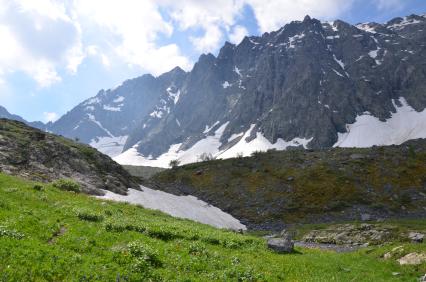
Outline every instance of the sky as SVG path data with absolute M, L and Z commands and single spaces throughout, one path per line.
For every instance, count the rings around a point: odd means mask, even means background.
M 177 66 L 189 71 L 202 53 L 212 53 L 216 55 L 226 40 L 238 44 L 245 35 L 256 35 L 275 30 L 294 20 L 301 20 L 307 14 L 321 20 L 341 19 L 353 24 L 372 21 L 382 23 L 398 16 L 426 13 L 426 0 L 199 0 L 45 0 L 0 0 L 0 105 L 30 121 L 53 121 L 84 100 L 97 94 L 99 90 L 112 88 L 131 78 L 147 73 L 157 76 Z

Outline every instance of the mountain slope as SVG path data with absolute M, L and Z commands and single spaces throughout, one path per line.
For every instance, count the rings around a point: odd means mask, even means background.
M 163 171 L 153 176 L 146 185 L 150 187 L 179 195 L 192 195 L 213 205 L 234 216 L 250 229 L 279 230 L 292 223 L 311 223 L 361 220 L 362 218 L 379 219 L 392 217 L 426 218 L 426 139 L 410 141 L 398 146 L 363 148 L 339 148 L 319 150 L 289 150 L 281 152 L 271 151 L 264 153 L 255 153 L 253 157 L 195 163 Z
M 290 146 L 300 146 L 314 148 L 330 147 L 334 145 L 364 147 L 373 145 L 401 143 L 409 139 L 426 137 L 426 83 L 426 57 L 424 36 L 426 28 L 426 18 L 414 15 L 403 19 L 396 19 L 386 24 L 366 24 L 354 26 L 341 21 L 326 23 L 307 17 L 303 22 L 293 22 L 275 32 L 265 34 L 261 37 L 247 37 L 237 46 L 227 43 L 221 50 L 217 58 L 212 55 L 203 55 L 188 76 L 183 87 L 180 100 L 173 111 L 153 122 L 147 119 L 145 128 L 134 131 L 124 148 L 129 150 L 115 159 L 122 163 L 161 166 L 165 167 L 171 159 L 179 159 L 184 163 L 194 162 L 203 152 L 219 158 L 233 157 L 240 153 L 247 155 L 256 150 L 264 150 L 272 148 L 284 149 Z M 363 119 L 375 119 L 375 127 L 361 128 Z M 354 139 L 361 140 L 379 130 L 375 138 L 366 143 L 349 141 Z M 413 124 L 411 120 L 419 120 L 419 124 Z
M 145 75 L 134 79 L 128 80 L 114 89 L 108 90 L 101 90 L 95 97 L 88 99 L 77 106 L 63 116 L 48 129 L 55 133 L 71 138 L 77 138 L 86 143 L 111 156 L 117 155 L 121 152 L 124 145 L 129 134 L 134 131 L 143 119 L 153 111 L 158 102 L 162 101 L 164 93 L 168 93 L 168 89 L 172 89 L 179 88 L 186 74 L 181 68 L 176 68 L 171 71 L 156 78 L 150 75 Z
M 46 129 L 47 124 L 46 126 L 44 123 L 37 121 L 33 122 L 29 122 L 24 119 L 20 116 L 9 113 L 5 107 L 0 106 L 0 118 L 2 118 L 19 121 L 24 123 L 30 126 L 40 129 Z
M 394 19 L 384 24 L 366 23 L 355 26 L 342 21 L 322 22 L 307 16 L 303 21 L 295 21 L 274 32 L 244 38 L 238 46 L 226 42 L 216 58 L 213 54 L 202 55 L 189 73 L 177 69 L 156 78 L 148 75 L 126 82 L 115 90 L 102 91 L 94 98 L 82 103 L 53 125 L 52 131 L 70 137 L 77 137 L 115 158 L 117 162 L 124 164 L 168 167 L 170 160 L 178 159 L 183 163 L 195 162 L 202 156 L 221 158 L 235 157 L 240 154 L 247 156 L 258 150 L 277 149 L 282 150 L 289 147 L 322 148 L 337 146 L 369 147 L 373 145 L 398 144 L 411 139 L 426 137 L 426 16 L 411 15 L 407 17 Z
M 88 193 L 101 195 L 104 193 L 99 189 L 104 189 L 125 195 L 128 188 L 140 189 L 135 178 L 131 177 L 123 168 L 108 157 L 87 145 L 77 143 L 71 140 L 42 131 L 28 126 L 21 122 L 4 119 L 0 119 L 0 171 L 34 180 L 47 182 L 63 178 L 71 178 L 81 184 L 83 191 Z

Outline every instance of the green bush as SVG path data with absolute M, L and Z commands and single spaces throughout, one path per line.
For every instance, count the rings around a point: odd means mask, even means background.
M 207 254 L 206 246 L 199 242 L 194 242 L 190 244 L 189 247 L 188 253 L 191 255 L 202 255 Z
M 35 184 L 33 187 L 34 190 L 38 191 L 42 191 L 43 190 L 43 186 L 39 184 Z
M 77 215 L 80 220 L 90 221 L 95 222 L 99 222 L 103 220 L 104 219 L 102 215 L 101 214 L 88 211 L 77 211 Z
M 136 271 L 142 272 L 151 266 L 156 267 L 161 267 L 162 263 L 160 259 L 157 251 L 139 241 L 135 241 L 128 244 L 128 249 L 130 254 L 134 259 L 134 267 Z
M 14 230 L 7 229 L 6 227 L 2 226 L 0 226 L 0 237 L 7 237 L 15 239 L 22 239 L 26 236 L 25 235 Z
M 78 193 L 81 191 L 80 186 L 78 183 L 70 179 L 60 179 L 55 181 L 54 181 L 52 185 L 56 188 L 63 190 L 70 191 Z

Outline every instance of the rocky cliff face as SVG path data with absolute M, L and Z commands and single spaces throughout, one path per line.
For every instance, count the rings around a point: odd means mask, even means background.
M 163 94 L 167 92 L 169 88 L 173 89 L 180 86 L 186 75 L 184 71 L 179 68 L 175 69 L 156 78 L 150 75 L 146 75 L 133 79 L 125 81 L 122 85 L 110 90 L 101 90 L 96 96 L 81 103 L 63 116 L 51 126 L 48 129 L 53 132 L 71 138 L 77 138 L 81 141 L 91 145 L 102 152 L 112 156 L 118 155 L 122 150 L 128 136 L 139 126 L 141 122 L 161 101 Z
M 0 171 L 34 180 L 46 182 L 62 178 L 71 178 L 81 184 L 84 192 L 100 195 L 104 193 L 99 189 L 104 189 L 125 195 L 127 188 L 132 188 L 139 189 L 135 178 L 129 175 L 123 168 L 108 157 L 87 145 L 77 143 L 71 140 L 42 131 L 28 126 L 23 123 L 6 119 L 0 119 Z
M 342 21 L 322 22 L 307 16 L 303 21 L 293 22 L 276 31 L 264 34 L 260 37 L 247 37 L 238 45 L 226 43 L 216 57 L 211 54 L 201 56 L 190 73 L 176 69 L 157 78 L 146 76 L 126 82 L 115 90 L 101 91 L 96 97 L 84 102 L 53 125 L 52 131 L 71 137 L 77 137 L 113 156 L 120 163 L 159 166 L 167 166 L 171 159 L 180 159 L 182 163 L 194 162 L 203 154 L 219 158 L 233 157 L 239 154 L 248 155 L 254 151 L 274 148 L 282 150 L 292 146 L 310 148 L 320 148 L 336 146 L 349 147 L 366 147 L 385 144 L 399 144 L 409 139 L 426 138 L 426 48 L 426 17 L 414 15 L 404 18 L 397 18 L 385 24 L 367 23 L 354 26 Z M 102 149 L 110 140 L 117 145 L 112 151 Z

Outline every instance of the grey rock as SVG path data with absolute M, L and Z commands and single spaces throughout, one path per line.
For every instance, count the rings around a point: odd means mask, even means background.
M 413 252 L 415 253 L 410 253 L 404 256 L 397 260 L 398 261 L 400 265 L 419 265 L 426 261 L 426 254 Z
M 267 243 L 268 247 L 269 248 L 279 253 L 290 253 L 294 251 L 294 245 L 293 241 L 285 238 L 270 238 L 272 239 L 268 239 Z
M 411 232 L 408 234 L 408 238 L 413 242 L 418 243 L 422 243 L 424 239 L 425 235 L 421 233 L 417 232 Z
M 370 221 L 371 219 L 371 215 L 369 214 L 361 214 L 361 220 L 364 221 Z

